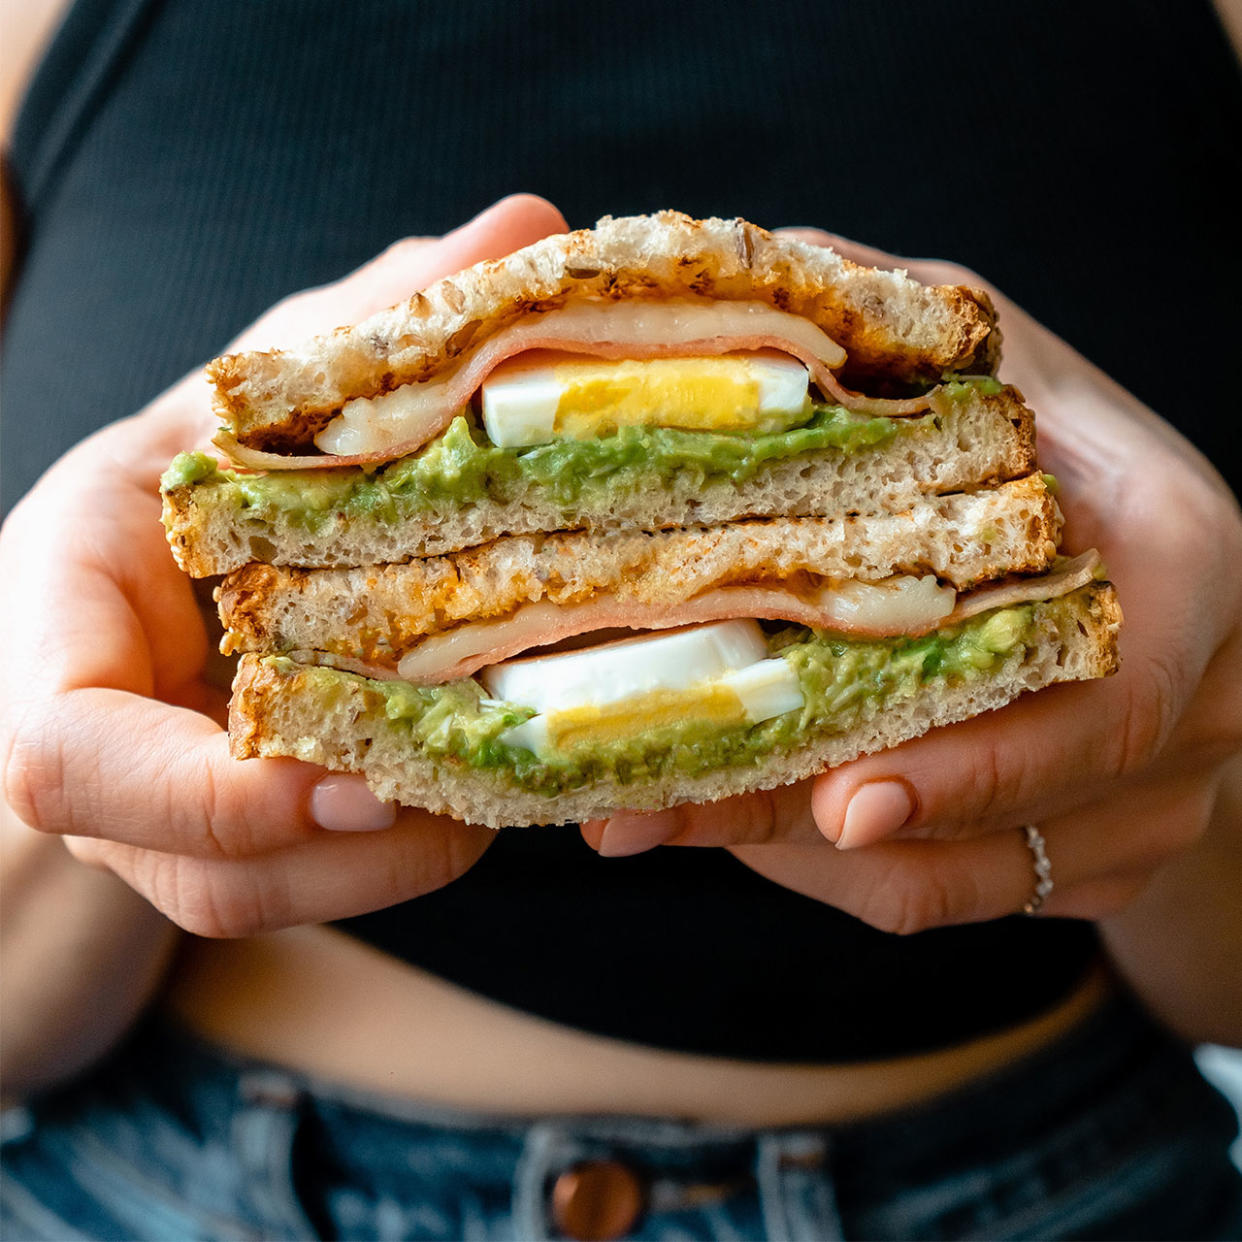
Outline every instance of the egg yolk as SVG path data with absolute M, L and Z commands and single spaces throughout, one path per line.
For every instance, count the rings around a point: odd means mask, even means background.
M 804 382 L 797 393 L 775 393 L 770 370 L 759 366 L 749 357 L 723 356 L 699 358 L 664 358 L 641 361 L 627 360 L 614 362 L 587 360 L 559 363 L 552 370 L 560 392 L 553 425 L 557 435 L 576 439 L 608 434 L 623 426 L 663 426 L 689 430 L 778 430 L 809 414 L 809 398 Z
M 580 745 L 607 743 L 679 723 L 689 718 L 706 723 L 728 726 L 745 723 L 749 718 L 741 698 L 731 687 L 720 684 L 710 684 L 685 690 L 657 690 L 602 706 L 583 706 L 550 713 L 547 717 L 548 740 L 557 750 L 570 750 Z

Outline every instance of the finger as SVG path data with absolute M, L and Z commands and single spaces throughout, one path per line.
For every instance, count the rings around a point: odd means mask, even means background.
M 732 854 L 758 874 L 789 889 L 842 910 L 885 932 L 908 934 L 937 927 L 991 919 L 1018 912 L 1032 891 L 1030 856 L 1022 836 L 1014 831 L 969 841 L 938 841 L 916 840 L 883 843 L 847 853 L 835 850 L 826 842 L 732 847 Z
M 627 812 L 615 815 L 602 825 L 589 825 L 585 837 L 605 856 L 621 856 L 665 844 L 719 846 L 814 840 L 819 834 L 846 849 L 874 844 L 899 832 L 922 834 L 932 829 L 942 836 L 982 833 L 997 826 L 1051 815 L 1089 800 L 1093 791 L 1139 761 L 1162 738 L 1127 722 L 1129 713 L 1145 721 L 1151 714 L 1141 701 L 1126 709 L 1130 694 L 1110 695 L 1108 681 L 1053 688 L 974 719 L 936 730 L 896 748 L 856 759 L 807 782 L 702 805 L 688 804 L 653 813 Z
M 894 750 L 863 757 L 817 778 L 812 798 L 814 816 L 823 834 L 845 850 L 873 844 L 897 833 L 934 829 L 940 836 L 983 832 L 995 826 L 1031 818 L 1043 820 L 1084 800 L 1100 785 L 1119 776 L 1127 764 L 1125 722 L 1108 712 L 1112 701 L 1099 682 L 1055 689 L 1020 700 L 999 711 L 933 731 Z M 898 782 L 912 795 L 905 804 L 894 800 L 878 813 L 869 805 L 875 786 L 889 787 Z
M 324 769 L 292 759 L 258 759 L 240 763 L 229 757 L 227 736 L 217 723 L 195 712 L 124 692 L 84 688 L 30 704 L 17 726 L 6 767 L 6 797 L 17 816 L 41 831 L 90 838 L 106 838 L 137 847 L 204 858 L 248 858 L 322 836 L 324 828 L 381 828 L 393 823 L 394 809 L 370 796 L 358 777 L 331 777 L 327 792 L 318 789 L 325 776 Z
M 403 300 L 436 281 L 487 260 L 500 259 L 551 234 L 567 231 L 568 225 L 560 211 L 543 198 L 529 194 L 515 194 L 498 201 L 465 224 L 441 238 L 417 238 L 398 243 L 347 278 L 337 292 L 345 299 L 357 299 L 350 312 L 355 317 L 376 312 Z
M 975 838 L 960 840 L 892 840 L 850 851 L 834 850 L 825 843 L 734 847 L 733 855 L 767 879 L 841 909 L 882 930 L 906 934 L 943 926 L 990 920 L 1019 912 L 1033 898 L 1038 877 L 1023 831 L 1013 826 Z M 1166 786 L 1150 784 L 1039 825 L 1055 886 L 1040 910 L 1040 915 L 1097 919 L 1115 912 L 1141 892 L 1157 868 L 1194 843 L 1202 833 L 1212 806 L 1211 790 L 1201 782 L 1188 781 Z
M 269 349 L 360 320 L 401 302 L 438 280 L 486 260 L 501 258 L 546 236 L 569 228 L 562 214 L 548 201 L 530 194 L 516 194 L 499 201 L 456 230 L 440 238 L 406 238 L 395 243 L 377 257 L 336 283 L 298 293 L 275 307 L 234 341 L 229 351 Z
M 985 830 L 1002 824 L 1049 817 L 1090 801 L 1112 782 L 1132 776 L 1154 762 L 1171 741 L 1190 696 L 1211 659 L 1208 642 L 1175 599 L 1126 628 L 1121 671 L 1109 678 L 1049 687 L 961 723 L 939 728 L 896 748 L 863 757 L 816 778 L 813 800 L 815 818 L 827 838 L 847 847 L 878 841 L 901 829 L 936 829 L 942 832 Z M 867 798 L 869 784 L 895 781 L 903 783 L 913 795 L 908 815 L 857 817 L 850 815 L 855 798 Z M 1220 761 L 1214 747 L 1171 747 L 1188 766 L 1200 767 Z
M 190 582 L 172 560 L 160 526 L 158 498 L 117 477 L 96 494 L 89 479 L 71 507 L 58 504 L 54 493 L 41 493 L 11 515 L 0 544 L 0 577 L 20 585 L 21 597 L 63 601 L 63 606 L 50 609 L 10 608 L 0 617 L 0 683 L 6 686 L 11 710 L 20 698 L 35 699 L 59 691 L 92 685 L 183 699 L 186 687 L 197 680 L 208 654 L 207 630 Z M 82 513 L 107 512 L 107 522 L 83 522 Z
M 184 857 L 107 841 L 72 839 L 66 843 L 83 862 L 110 868 L 180 927 L 194 934 L 210 937 L 245 937 L 297 925 L 327 922 L 394 905 L 438 889 L 465 872 L 483 854 L 496 836 L 494 830 L 406 809 L 384 833 L 321 834 L 310 840 L 255 859 L 235 860 Z
M 795 784 L 700 804 L 684 804 L 656 812 L 621 811 L 605 820 L 591 821 L 581 826 L 584 839 L 604 857 L 624 857 L 662 845 L 709 846 L 731 845 L 744 842 L 809 841 L 820 837 L 811 813 L 809 781 Z

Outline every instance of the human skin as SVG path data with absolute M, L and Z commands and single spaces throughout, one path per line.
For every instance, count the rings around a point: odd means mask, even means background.
M 583 826 L 585 839 L 606 855 L 630 854 L 662 844 L 725 847 L 762 875 L 899 934 L 1003 916 L 1021 909 L 1034 887 L 1032 861 L 1019 826 L 1036 823 L 1046 840 L 1056 886 L 1040 914 L 1098 920 L 1117 965 L 1160 1012 L 1198 1038 L 1242 1043 L 1242 917 L 1237 899 L 1242 880 L 1242 521 L 1237 502 L 1213 467 L 1176 431 L 976 274 L 951 264 L 907 260 L 814 230 L 790 230 L 866 264 L 904 267 L 925 283 L 961 283 L 989 289 L 1005 334 L 1001 377 L 1018 386 L 1036 412 L 1041 465 L 1058 477 L 1068 550 L 1099 548 L 1124 608 L 1120 672 L 1112 678 L 1051 688 L 992 713 L 861 759 L 801 784 L 712 804 L 617 816 Z
M 157 986 L 178 926 L 207 937 L 237 936 L 334 919 L 419 896 L 463 873 L 489 845 L 491 831 L 375 801 L 360 782 L 290 760 L 231 761 L 223 728 L 225 693 L 209 679 L 209 639 L 192 585 L 173 563 L 158 522 L 157 476 L 176 451 L 205 440 L 215 425 L 202 380 L 190 376 L 137 416 L 107 428 L 64 457 L 15 510 L 0 535 L 0 568 L 10 601 L 0 622 L 0 750 L 6 799 L 5 1055 L 30 1054 L 10 1085 L 53 1079 L 86 1062 L 120 1032 Z M 1013 912 L 1030 893 L 1030 860 L 1015 824 L 1038 821 L 1048 838 L 1057 886 L 1047 912 L 1100 917 L 1120 911 L 1153 877 L 1201 856 L 1225 757 L 1238 747 L 1239 587 L 1242 524 L 1229 493 L 1188 444 L 1014 307 L 1004 303 L 1009 375 L 1039 410 L 1046 463 L 1062 478 L 1070 544 L 1102 548 L 1127 610 L 1123 673 L 1109 681 L 1057 689 L 782 792 L 585 827 L 586 837 L 615 855 L 664 841 L 726 846 L 762 874 L 899 932 Z M 559 213 L 539 199 L 510 198 L 444 240 L 408 239 L 343 282 L 283 302 L 238 340 L 237 347 L 268 347 L 369 314 L 440 276 L 565 228 Z M 52 1014 L 99 1014 L 78 1043 L 61 1041 L 55 1064 L 38 1054 Z M 1141 964 L 1150 953 L 1135 930 L 1115 937 Z M 958 281 L 966 274 L 944 265 L 920 265 L 917 276 Z M 1186 926 L 1187 910 L 1170 909 L 1161 925 L 1169 935 Z M 1220 922 L 1200 907 L 1205 936 Z
M 157 988 L 181 928 L 209 937 L 241 936 L 285 926 L 321 922 L 409 899 L 441 886 L 467 869 L 495 837 L 488 829 L 377 802 L 360 780 L 290 760 L 233 761 L 224 727 L 228 693 L 213 680 L 209 635 L 192 582 L 174 565 L 159 519 L 158 477 L 176 451 L 207 440 L 216 425 L 205 380 L 194 373 L 135 416 L 102 429 L 61 459 L 11 513 L 0 532 L 0 571 L 7 587 L 0 622 L 0 757 L 5 805 L 0 805 L 3 880 L 0 1033 L 6 1090 L 24 1091 L 64 1077 L 106 1050 Z M 521 195 L 506 199 L 444 239 L 405 239 L 340 283 L 294 296 L 274 308 L 235 342 L 235 348 L 267 348 L 364 317 L 465 266 L 504 254 L 566 227 L 560 212 L 539 198 Z

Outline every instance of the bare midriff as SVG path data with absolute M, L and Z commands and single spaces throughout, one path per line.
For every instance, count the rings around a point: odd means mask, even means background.
M 1099 1006 L 1110 987 L 1103 969 L 1096 970 L 1058 1006 L 1018 1026 L 950 1049 L 861 1065 L 770 1064 L 692 1055 L 633 1045 L 564 1027 L 481 998 L 327 928 L 300 928 L 243 941 L 187 941 L 165 1001 L 167 1012 L 196 1035 L 222 1048 L 353 1089 L 496 1116 L 567 1114 L 664 1116 L 752 1126 L 833 1123 L 874 1116 L 934 1098 L 1023 1058 L 1055 1041 Z

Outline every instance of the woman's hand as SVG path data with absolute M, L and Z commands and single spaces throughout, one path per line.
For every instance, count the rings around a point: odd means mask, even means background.
M 991 713 L 840 767 L 803 784 L 701 806 L 685 806 L 650 814 L 629 813 L 583 827 L 586 839 L 606 854 L 626 854 L 661 844 L 726 846 L 747 865 L 779 883 L 844 909 L 884 930 L 904 932 L 998 917 L 1020 910 L 1034 890 L 1033 861 L 1019 826 L 1035 823 L 1046 839 L 1055 887 L 1044 907 L 1046 914 L 1100 919 L 1134 899 L 1164 862 L 1195 845 L 1212 815 L 1224 763 L 1242 744 L 1242 522 L 1236 502 L 1212 467 L 1175 431 L 1046 329 L 993 290 L 1006 340 L 1002 377 L 1020 388 L 1036 412 L 1041 465 L 1059 479 L 1068 551 L 1099 547 L 1125 612 L 1119 675 L 1100 681 L 1057 686 Z M 797 232 L 869 265 L 906 267 L 924 282 L 987 285 L 971 272 L 944 263 L 907 261 L 817 232 Z
M 0 579 L 5 583 L 6 605 L 0 631 L 0 748 L 6 800 L 19 819 L 45 833 L 62 835 L 78 859 L 111 869 L 179 926 L 203 935 L 232 936 L 342 917 L 408 899 L 444 885 L 477 860 L 494 836 L 488 829 L 378 803 L 358 777 L 334 776 L 295 760 L 232 761 L 223 727 L 228 694 L 211 680 L 209 639 L 193 584 L 175 565 L 159 522 L 158 477 L 176 452 L 207 440 L 214 426 L 205 382 L 196 374 L 179 383 L 141 413 L 97 433 L 58 462 L 14 511 L 0 535 Z M 408 239 L 339 283 L 289 298 L 243 334 L 234 348 L 266 348 L 366 316 L 438 278 L 566 228 L 560 213 L 544 201 L 520 195 L 503 201 L 444 239 Z

